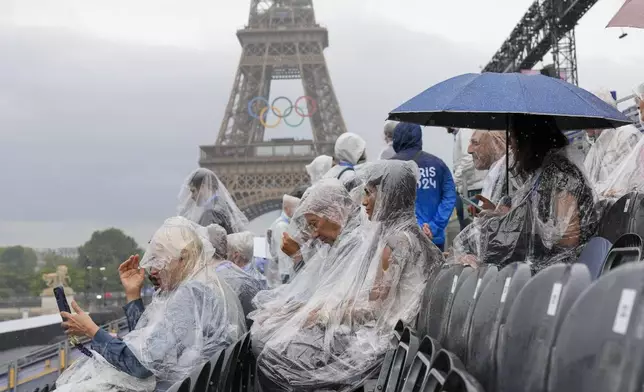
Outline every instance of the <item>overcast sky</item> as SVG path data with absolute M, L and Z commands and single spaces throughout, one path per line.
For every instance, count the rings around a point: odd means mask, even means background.
M 88 239 L 93 230 L 119 226 L 143 244 L 165 218 L 174 214 L 178 189 L 187 174 L 197 166 L 198 146 L 215 142 L 241 51 L 234 32 L 247 21 L 249 0 L 2 0 L 0 10 L 0 244 L 21 244 L 39 247 L 77 246 Z M 382 124 L 389 110 L 433 84 L 460 73 L 479 71 L 496 51 L 532 1 L 528 0 L 315 0 L 316 18 L 330 30 L 330 46 L 325 53 L 333 82 L 349 130 L 368 138 L 368 156 L 376 158 L 382 148 Z M 609 88 L 625 94 L 644 79 L 644 31 L 628 30 L 629 36 L 619 41 L 620 30 L 603 28 L 624 0 L 601 0 L 583 19 L 577 30 L 580 85 L 588 89 Z M 442 129 L 427 129 L 424 135 L 426 150 L 439 156 L 451 166 L 451 141 Z M 274 83 L 271 95 L 298 96 L 302 91 L 298 83 Z M 311 129 L 303 125 L 293 137 L 308 137 Z M 269 217 L 252 226 L 262 231 Z M 266 137 L 282 136 L 283 130 L 278 129 Z

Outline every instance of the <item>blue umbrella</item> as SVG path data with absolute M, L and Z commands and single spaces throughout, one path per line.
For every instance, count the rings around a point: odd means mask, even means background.
M 553 118 L 560 130 L 599 129 L 614 128 L 633 123 L 616 109 L 591 93 L 562 80 L 541 75 L 528 75 L 516 73 L 484 73 L 482 74 L 466 74 L 449 79 L 429 88 L 392 111 L 389 115 L 389 119 L 427 126 L 454 127 L 475 129 L 508 130 L 512 115 L 523 114 Z

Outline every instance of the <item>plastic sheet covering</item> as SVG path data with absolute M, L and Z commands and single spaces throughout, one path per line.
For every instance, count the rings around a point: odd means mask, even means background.
M 207 360 L 218 351 L 225 348 L 242 336 L 245 331 L 238 300 L 225 284 L 221 283 L 211 267 L 210 258 L 214 252 L 203 234 L 196 231 L 194 223 L 180 217 L 167 219 L 153 236 L 141 261 L 141 267 L 160 270 L 161 290 L 157 291 L 133 330 L 122 339 L 142 365 L 156 376 L 149 379 L 140 380 L 116 369 L 95 352 L 93 358 L 82 359 L 67 370 L 57 381 L 57 390 L 64 391 L 153 391 L 157 381 L 174 382 L 187 377 L 194 368 Z
M 608 181 L 596 185 L 601 198 L 618 198 L 632 191 L 644 192 L 644 138 L 641 139 L 628 155 L 624 158 L 620 164 L 612 173 Z
M 640 132 L 633 125 L 629 125 L 615 129 L 609 129 L 602 131 L 598 138 L 594 142 L 585 160 L 585 166 L 589 179 L 596 189 L 599 194 L 603 193 L 606 189 L 607 184 L 613 182 L 613 173 L 620 165 L 624 161 L 628 158 L 630 153 L 637 144 L 641 137 Z
M 352 201 L 348 193 L 340 181 L 333 179 L 325 179 L 310 188 L 304 196 L 301 204 L 296 211 L 288 229 L 288 234 L 299 243 L 302 258 L 305 264 L 289 284 L 273 290 L 260 292 L 253 300 L 257 310 L 249 316 L 255 321 L 251 330 L 255 347 L 262 347 L 265 341 L 277 331 L 288 317 L 307 302 L 318 286 L 331 271 L 342 267 L 342 263 L 350 262 L 351 258 L 345 257 L 359 245 L 364 239 L 364 233 L 358 229 L 365 221 L 365 215 L 361 213 L 360 207 Z M 320 224 L 324 233 L 331 231 L 325 229 L 330 228 L 340 234 L 333 240 L 334 235 L 317 237 L 316 224 Z
M 342 266 L 327 274 L 307 303 L 295 312 L 282 326 L 279 334 L 274 334 L 266 343 L 257 361 L 263 384 L 272 384 L 267 390 L 292 390 L 305 391 L 322 390 L 345 391 L 353 390 L 376 371 L 389 345 L 390 336 L 397 321 L 412 323 L 417 315 L 423 291 L 430 274 L 443 263 L 442 254 L 419 229 L 415 216 L 416 178 L 418 169 L 414 163 L 399 161 L 379 161 L 365 165 L 364 174 L 370 197 L 368 205 L 374 205 L 370 223 L 359 228 L 365 235 L 356 237 L 355 247 L 347 254 L 341 254 L 335 262 Z
M 219 277 L 227 283 L 237 296 L 241 304 L 245 316 L 254 310 L 252 302 L 253 299 L 258 292 L 267 288 L 266 281 L 257 279 L 244 271 L 232 262 L 227 260 L 224 260 L 217 263 L 216 271 Z
M 211 224 L 217 224 L 225 228 L 228 234 L 244 231 L 248 223 L 247 218 L 239 209 L 223 184 L 213 172 L 207 169 L 200 168 L 190 174 L 182 186 L 178 198 L 178 215 L 185 217 L 203 226 L 207 226 Z
M 333 166 L 332 157 L 325 155 L 320 155 L 314 159 L 311 163 L 305 166 L 307 172 L 310 178 L 312 184 L 314 184 L 322 178 L 331 168 Z
M 580 248 L 595 232 L 600 215 L 595 207 L 595 195 L 581 169 L 572 163 L 565 153 L 565 150 L 551 152 L 546 156 L 541 167 L 523 183 L 522 187 L 512 196 L 511 207 L 499 206 L 495 212 L 482 214 L 455 238 L 453 248 L 453 262 L 470 263 L 490 263 L 502 267 L 514 261 L 529 261 L 534 273 L 556 262 L 573 262 Z
M 262 282 L 266 289 L 266 278 L 259 269 L 259 267 L 255 261 L 254 254 L 255 237 L 253 233 L 249 231 L 238 233 L 234 233 L 227 236 L 228 247 L 228 259 L 234 263 L 245 272 L 254 278 Z

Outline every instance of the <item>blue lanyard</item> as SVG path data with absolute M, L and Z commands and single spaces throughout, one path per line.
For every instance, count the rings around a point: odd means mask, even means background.
M 282 213 L 283 214 L 281 214 L 279 219 L 283 221 L 288 224 L 290 223 L 290 219 Z
M 337 164 L 340 166 L 353 168 L 354 166 L 354 165 L 348 162 L 342 161 L 341 161 Z

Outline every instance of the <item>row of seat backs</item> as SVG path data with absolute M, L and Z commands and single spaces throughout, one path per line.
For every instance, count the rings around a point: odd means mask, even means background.
M 252 391 L 254 386 L 255 370 L 255 361 L 251 347 L 252 342 L 249 332 L 236 342 L 236 343 L 214 355 L 209 361 L 196 369 L 188 378 L 176 383 L 169 388 L 166 392 L 243 392 Z
M 622 235 L 616 240 L 614 244 L 607 239 L 602 237 L 594 237 L 585 245 L 577 261 L 586 265 L 589 269 L 592 279 L 595 280 L 612 269 L 627 263 L 641 261 L 643 256 L 644 243 L 640 235 L 633 233 L 627 233 Z
M 400 322 L 395 328 L 393 340 L 398 342 L 394 349 L 387 352 L 374 390 L 388 392 L 438 392 L 442 391 L 459 392 L 483 392 L 482 386 L 466 371 L 464 366 L 456 355 L 442 348 L 438 341 L 426 335 L 420 343 L 415 331 L 408 327 L 400 332 L 402 325 Z

